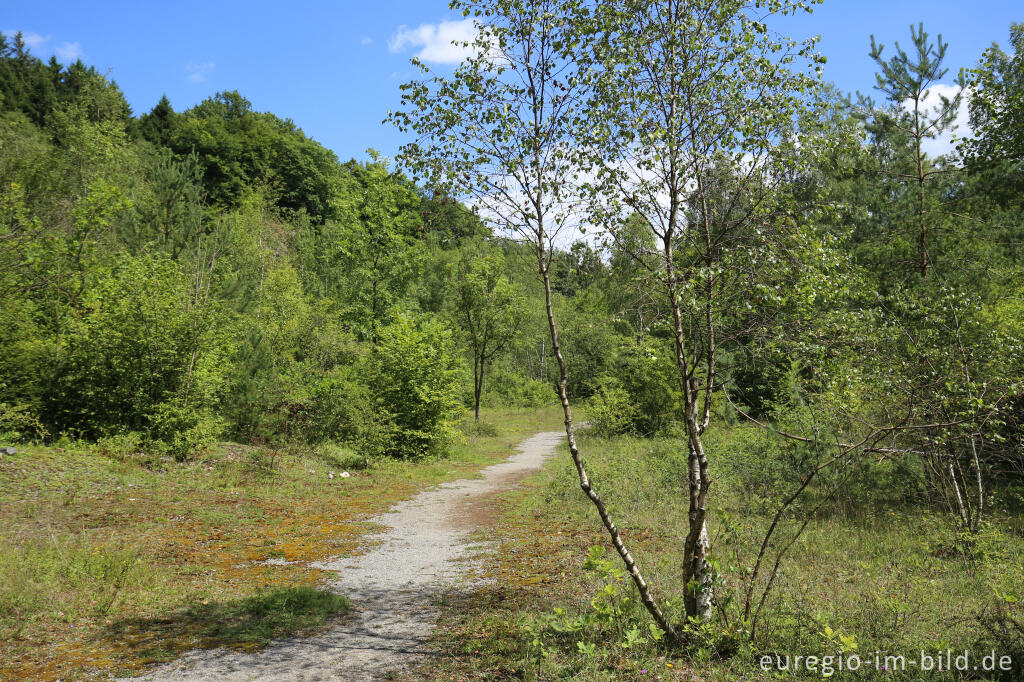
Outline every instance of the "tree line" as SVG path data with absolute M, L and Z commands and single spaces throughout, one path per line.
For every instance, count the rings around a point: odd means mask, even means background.
M 288 120 L 257 110 L 239 92 L 221 92 L 179 113 L 164 96 L 149 112 L 134 116 L 117 84 L 83 62 L 40 61 L 17 35 L 0 37 L 0 342 L 0 437 L 7 441 L 122 440 L 136 449 L 185 459 L 223 438 L 253 444 L 310 446 L 330 441 L 371 456 L 407 458 L 444 455 L 464 410 L 489 405 L 536 406 L 552 401 L 553 355 L 543 333 L 542 296 L 522 245 L 494 235 L 475 212 L 436 189 L 418 185 L 371 150 L 367 161 L 342 161 Z M 602 313 L 596 325 L 592 312 L 608 306 L 629 275 L 603 261 L 596 247 L 580 241 L 560 250 L 555 281 L 557 304 L 574 321 L 579 373 L 573 393 L 588 397 L 611 371 L 613 350 L 625 335 Z
M 481 396 L 483 368 L 518 329 L 519 314 L 504 309 L 522 296 L 504 272 L 505 252 L 487 240 L 483 224 L 460 204 L 415 186 L 378 156 L 344 163 L 290 121 L 256 110 L 237 92 L 222 92 L 178 113 L 164 96 L 149 113 L 134 117 L 116 83 L 79 61 L 67 66 L 33 57 L 20 35 L 0 37 L 0 307 L 4 351 L 0 366 L 0 432 L 6 440 L 131 438 L 146 448 L 184 458 L 222 438 L 255 443 L 335 441 L 374 454 L 409 458 L 444 453 L 467 397 L 465 349 L 478 348 L 477 403 Z M 520 383 L 541 380 L 543 361 L 523 364 Z

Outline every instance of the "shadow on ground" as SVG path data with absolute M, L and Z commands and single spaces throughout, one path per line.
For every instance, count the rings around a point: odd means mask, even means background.
M 432 605 L 436 587 L 422 585 L 409 588 L 362 586 L 349 592 L 353 605 L 348 616 L 313 636 L 275 637 L 273 644 L 265 648 L 245 644 L 255 637 L 237 637 L 234 645 L 227 643 L 224 637 L 209 639 L 202 649 L 187 646 L 168 648 L 165 640 L 162 651 L 152 650 L 152 654 L 163 659 L 178 658 L 172 663 L 147 671 L 144 679 L 148 682 L 204 682 L 211 679 L 242 682 L 259 679 L 288 680 L 343 680 L 350 681 L 387 679 L 436 654 L 431 635 L 436 612 Z M 157 625 L 156 638 L 163 637 Z
M 112 641 L 120 648 L 127 648 L 144 663 L 171 660 L 187 650 L 195 648 L 209 649 L 222 647 L 249 652 L 261 649 L 274 639 L 306 634 L 319 629 L 349 610 L 349 599 L 333 593 L 308 587 L 266 589 L 251 597 L 230 601 L 195 604 L 161 618 L 134 619 L 117 622 L 106 629 L 103 637 Z

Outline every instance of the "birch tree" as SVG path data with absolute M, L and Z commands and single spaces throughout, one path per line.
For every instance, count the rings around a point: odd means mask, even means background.
M 776 187 L 793 173 L 794 120 L 809 107 L 823 61 L 814 51 L 814 40 L 799 42 L 775 34 L 768 25 L 773 19 L 807 10 L 812 3 L 789 0 L 617 0 L 603 4 L 593 28 L 593 90 L 583 126 L 584 148 L 594 169 L 590 195 L 593 217 L 611 231 L 630 214 L 640 215 L 660 249 L 660 265 L 656 275 L 671 311 L 676 363 L 683 396 L 688 463 L 688 532 L 684 541 L 687 616 L 707 621 L 713 612 L 714 582 L 707 529 L 712 454 L 706 451 L 703 437 L 711 423 L 714 392 L 721 389 L 716 361 L 722 349 L 739 331 L 729 326 L 740 310 L 756 314 L 761 300 L 775 295 L 768 281 L 796 232 L 795 222 L 774 199 Z
M 649 613 L 670 638 L 676 639 L 676 631 L 663 613 L 588 475 L 576 438 L 575 423 L 567 392 L 568 372 L 552 303 L 551 267 L 554 240 L 563 230 L 575 228 L 576 215 L 571 182 L 579 174 L 571 135 L 576 128 L 587 82 L 585 62 L 580 59 L 579 28 L 594 18 L 583 0 L 456 0 L 451 6 L 478 19 L 478 36 L 465 46 L 470 55 L 448 76 L 432 75 L 422 63 L 423 79 L 403 85 L 403 110 L 388 117 L 402 131 L 415 133 L 417 139 L 403 146 L 401 158 L 414 175 L 425 177 L 445 192 L 471 204 L 492 226 L 530 243 L 545 293 L 546 316 L 553 354 L 559 371 L 556 388 L 563 410 L 568 444 L 582 490 L 593 504 Z

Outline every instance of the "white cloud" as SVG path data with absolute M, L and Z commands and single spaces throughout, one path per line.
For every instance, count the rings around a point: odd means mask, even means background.
M 416 57 L 425 62 L 448 64 L 457 64 L 472 54 L 473 50 L 460 44 L 474 40 L 477 34 L 476 24 L 471 17 L 460 21 L 443 21 L 438 24 L 423 24 L 411 29 L 404 25 L 400 26 L 394 36 L 389 40 L 388 45 L 391 52 L 397 53 L 411 47 L 420 49 Z
M 80 43 L 76 42 L 72 43 L 66 42 L 54 48 L 54 52 L 58 58 L 65 62 L 69 62 L 77 60 L 83 55 Z
M 954 151 L 954 137 L 962 138 L 971 136 L 969 124 L 969 99 L 970 93 L 965 91 L 962 96 L 956 118 L 952 127 L 937 137 L 925 139 L 922 145 L 922 150 L 933 159 L 940 155 Z M 923 100 L 924 110 L 930 117 L 942 104 L 942 96 L 952 100 L 960 90 L 959 86 L 952 84 L 937 84 L 928 89 L 927 97 Z M 912 112 L 914 107 L 911 100 L 904 103 L 904 108 Z
M 216 66 L 214 62 L 204 62 L 202 63 L 190 63 L 186 65 L 186 70 L 189 74 L 187 80 L 192 83 L 201 83 L 206 82 L 208 78 L 212 73 Z
M 362 45 L 367 46 L 372 44 L 373 43 L 373 39 L 371 37 L 367 36 L 362 38 L 361 43 Z

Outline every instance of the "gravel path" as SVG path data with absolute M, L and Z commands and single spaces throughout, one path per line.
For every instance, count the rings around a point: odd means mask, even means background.
M 141 679 L 177 681 L 222 680 L 373 680 L 411 667 L 431 653 L 429 638 L 437 614 L 432 604 L 439 591 L 457 582 L 464 571 L 464 560 L 473 557 L 466 536 L 486 515 L 486 497 L 506 489 L 535 470 L 564 442 L 565 432 L 543 432 L 519 444 L 520 453 L 482 471 L 483 478 L 461 480 L 438 486 L 394 506 L 390 511 L 371 520 L 388 528 L 367 538 L 382 543 L 363 556 L 327 562 L 318 567 L 338 573 L 329 588 L 350 598 L 354 611 L 344 624 L 320 636 L 275 641 L 264 651 L 251 655 L 223 649 L 192 651 L 171 664 L 159 668 Z

